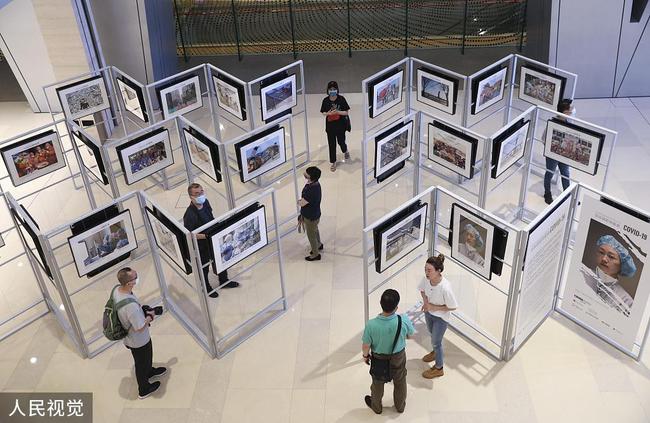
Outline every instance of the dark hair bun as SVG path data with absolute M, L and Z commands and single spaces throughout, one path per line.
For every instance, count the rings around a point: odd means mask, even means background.
M 445 259 L 445 257 L 441 252 L 436 258 L 439 263 L 439 264 L 443 264 Z

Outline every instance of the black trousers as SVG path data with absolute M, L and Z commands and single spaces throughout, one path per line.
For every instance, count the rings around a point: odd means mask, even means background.
M 127 347 L 131 352 L 133 356 L 135 364 L 135 372 L 138 385 L 139 395 L 144 395 L 150 384 L 149 381 L 149 377 L 151 377 L 153 369 L 152 364 L 153 352 L 151 339 L 148 343 L 141 347 L 135 348 Z
M 224 271 L 220 273 L 217 273 L 216 265 L 213 260 L 211 266 L 214 273 L 218 275 L 219 285 L 226 283 L 229 279 L 227 271 Z M 206 290 L 209 292 L 213 290 L 209 282 L 209 272 L 210 266 L 206 266 L 202 269 L 206 286 Z M 212 260 L 208 253 L 207 255 L 201 255 L 201 263 L 205 264 Z
M 346 153 L 348 150 L 346 143 L 346 134 L 345 129 L 341 131 L 326 131 L 328 141 L 329 153 L 329 159 L 330 163 L 336 163 L 336 144 L 338 143 L 343 153 Z

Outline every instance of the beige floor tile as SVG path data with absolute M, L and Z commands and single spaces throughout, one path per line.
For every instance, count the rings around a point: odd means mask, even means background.
M 222 423 L 256 423 L 262 421 L 269 423 L 285 423 L 289 421 L 291 409 L 291 390 L 273 389 L 229 389 L 226 401 L 226 405 L 221 420 Z
M 294 389 L 292 393 L 290 421 L 292 423 L 315 422 L 313 423 L 324 422 L 325 390 L 308 390 Z

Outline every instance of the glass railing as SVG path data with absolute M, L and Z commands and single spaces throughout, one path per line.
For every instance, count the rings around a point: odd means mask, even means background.
M 522 46 L 526 43 L 525 24 L 527 0 L 175 0 L 177 44 L 179 56 L 203 56 L 290 53 L 346 51 L 351 55 L 355 51 L 382 50 L 404 50 L 428 48 L 464 48 L 503 46 Z

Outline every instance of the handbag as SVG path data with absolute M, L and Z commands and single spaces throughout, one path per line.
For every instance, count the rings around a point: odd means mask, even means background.
M 374 357 L 371 353 L 370 362 L 370 368 L 369 372 L 373 378 L 384 383 L 392 381 L 393 377 L 391 373 L 390 364 L 390 358 L 382 359 Z M 400 335 L 402 326 L 402 320 L 400 315 L 398 315 L 398 326 L 391 351 L 391 355 L 394 350 Z
M 347 115 L 343 116 L 346 129 L 347 132 L 351 132 L 351 122 L 349 116 L 350 115 Z
M 305 231 L 304 224 L 304 222 L 301 215 L 299 215 L 297 221 L 297 229 L 298 233 L 301 233 Z

